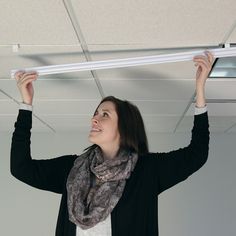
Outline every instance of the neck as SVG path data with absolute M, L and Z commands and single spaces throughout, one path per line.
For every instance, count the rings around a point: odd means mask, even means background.
M 106 148 L 101 148 L 103 155 L 104 159 L 111 159 L 115 158 L 118 152 L 119 148 L 120 147 L 115 147 L 117 148 L 111 148 L 113 149 L 109 148 L 105 149 Z

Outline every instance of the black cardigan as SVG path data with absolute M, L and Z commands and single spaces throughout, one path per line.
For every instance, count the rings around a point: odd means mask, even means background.
M 190 144 L 186 147 L 166 153 L 149 153 L 143 156 L 139 156 L 139 158 L 135 168 L 127 182 L 122 196 L 118 203 L 111 213 L 112 236 L 158 236 L 157 196 L 165 190 L 184 180 L 189 176 L 200 168 L 206 161 L 208 156 L 209 142 L 209 132 L 208 115 L 206 111 L 205 113 L 194 116 L 194 126 L 192 130 L 192 138 Z M 32 186 L 40 189 L 54 192 L 62 195 L 55 236 L 76 236 L 76 225 L 69 221 L 67 207 L 67 199 L 66 182 L 68 174 L 77 155 L 68 155 L 46 160 L 35 160 L 31 159 L 30 142 L 32 119 L 32 112 L 20 109 L 12 139 L 11 154 L 11 174 L 21 181 Z

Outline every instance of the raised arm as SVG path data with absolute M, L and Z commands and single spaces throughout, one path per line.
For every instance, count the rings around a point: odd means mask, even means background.
M 194 116 L 194 125 L 192 131 L 192 136 L 190 144 L 186 147 L 171 152 L 165 153 L 158 153 L 155 161 L 158 167 L 157 184 L 158 182 L 158 193 L 160 193 L 167 189 L 184 180 L 189 176 L 199 169 L 206 161 L 208 157 L 209 145 L 209 127 L 208 114 L 206 110 L 204 113 L 198 114 Z M 205 83 L 213 62 L 213 57 L 211 53 L 206 53 L 206 56 L 198 56 L 194 58 L 195 66 L 197 66 L 196 79 L 196 107 L 201 108 L 206 107 L 205 96 Z
M 54 192 L 59 193 L 63 192 L 64 183 L 66 180 L 67 175 L 74 161 L 77 156 L 64 156 L 52 159 L 42 160 L 33 160 L 31 157 L 31 150 L 30 146 L 31 142 L 30 137 L 31 137 L 32 115 L 32 111 L 28 110 L 24 110 L 20 109 L 15 126 L 15 130 L 13 134 L 12 140 L 11 151 L 11 163 L 10 161 L 11 174 L 18 179 L 23 182 L 37 188 Z M 16 78 L 19 89 L 22 97 L 23 103 L 28 105 L 32 105 L 33 97 L 33 87 L 32 83 L 37 77 L 36 73 L 25 73 L 21 72 L 21 73 L 16 74 Z

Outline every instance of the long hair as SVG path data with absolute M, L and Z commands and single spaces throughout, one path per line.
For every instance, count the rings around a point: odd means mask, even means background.
M 104 98 L 103 98 L 99 105 L 98 106 L 102 103 L 107 101 L 112 102 L 115 106 L 118 118 L 118 129 L 120 136 L 120 150 L 125 150 L 138 153 L 139 155 L 144 154 L 148 152 L 148 144 L 144 123 L 141 114 L 139 110 L 135 105 L 130 102 L 125 100 L 121 100 L 113 96 L 108 96 Z M 85 150 L 89 150 L 93 149 L 98 146 L 95 144 L 91 146 L 85 149 Z

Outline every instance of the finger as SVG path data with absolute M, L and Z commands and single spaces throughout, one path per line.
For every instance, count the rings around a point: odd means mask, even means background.
M 205 53 L 207 56 L 210 63 L 213 64 L 214 60 L 214 56 L 211 52 L 207 51 Z
M 29 75 L 37 75 L 39 74 L 35 71 L 27 71 L 29 72 L 21 71 L 17 71 L 15 74 L 15 78 L 16 76 L 18 80 L 19 77 L 23 77 Z
M 198 55 L 193 58 L 196 59 L 200 59 L 200 58 L 208 60 L 211 64 L 213 63 L 214 59 L 214 58 L 213 54 L 209 51 L 205 51 L 204 54 L 205 55 Z
M 198 55 L 194 57 L 193 60 L 201 60 L 199 59 L 204 60 L 208 60 L 207 56 L 205 55 Z
M 14 75 L 15 80 L 16 79 L 20 79 L 18 78 L 22 77 L 25 72 L 26 71 L 17 71 Z
M 18 79 L 17 83 L 18 85 L 22 85 L 27 84 L 37 79 L 37 76 L 35 75 L 24 75 L 24 76 Z
M 20 78 L 19 79 L 21 80 L 30 76 L 36 76 L 37 77 L 38 76 L 37 72 L 26 72 L 22 74 L 20 74 Z
M 211 66 L 209 61 L 207 60 L 202 59 L 200 58 L 201 59 L 196 59 L 194 60 L 195 64 L 195 66 L 201 66 L 203 68 L 210 68 L 210 66 Z
M 212 65 L 213 61 L 213 57 L 214 58 L 212 54 L 209 53 L 209 55 L 207 52 L 206 56 L 201 55 L 197 56 L 195 56 L 193 61 L 196 62 L 204 62 L 204 65 L 205 63 L 207 67 Z

